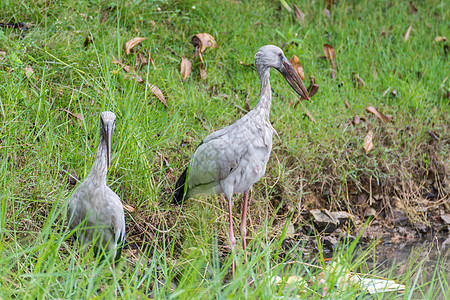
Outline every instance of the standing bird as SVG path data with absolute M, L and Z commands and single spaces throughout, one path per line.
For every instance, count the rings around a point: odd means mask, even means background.
M 106 111 L 101 113 L 100 118 L 100 133 L 99 144 L 95 160 L 91 170 L 84 182 L 79 186 L 70 199 L 68 205 L 68 214 L 69 226 L 71 230 L 76 229 L 77 238 L 82 242 L 84 247 L 92 243 L 94 247 L 94 253 L 98 254 L 99 250 L 112 255 L 113 259 L 113 268 L 115 268 L 115 263 L 120 257 L 125 235 L 125 222 L 123 206 L 120 199 L 117 194 L 110 189 L 106 184 L 106 177 L 111 158 L 111 140 L 115 125 L 116 115 L 112 112 Z
M 275 131 L 270 122 L 269 117 L 271 102 L 271 89 L 269 79 L 271 67 L 275 68 L 282 74 L 293 89 L 304 99 L 309 99 L 308 92 L 302 81 L 280 48 L 272 45 L 267 45 L 260 48 L 255 57 L 255 64 L 260 80 L 261 86 L 258 104 L 244 116 L 233 124 L 211 134 L 204 139 L 194 153 L 189 166 L 182 174 L 177 181 L 174 194 L 173 203 L 180 204 L 185 200 L 198 194 L 214 194 L 224 193 L 228 201 L 229 221 L 229 231 L 230 239 L 233 249 L 236 244 L 232 222 L 232 199 L 233 193 L 244 193 L 241 225 L 240 227 L 244 251 L 246 247 L 246 215 L 249 190 L 264 174 L 272 148 L 272 136 Z

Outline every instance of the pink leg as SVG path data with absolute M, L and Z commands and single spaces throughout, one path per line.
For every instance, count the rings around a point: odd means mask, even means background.
M 236 240 L 234 234 L 233 228 L 232 211 L 232 202 L 231 197 L 228 202 L 229 210 L 229 222 L 230 226 L 229 231 L 232 249 L 233 253 L 236 245 Z M 235 264 L 234 259 L 233 257 L 232 270 L 233 277 L 234 279 L 235 268 Z
M 242 235 L 242 239 L 243 247 L 246 257 L 246 261 L 247 260 L 246 245 L 246 237 L 247 233 L 246 224 L 247 202 L 248 204 L 248 192 L 245 192 L 244 195 L 242 211 L 242 216 L 240 230 Z

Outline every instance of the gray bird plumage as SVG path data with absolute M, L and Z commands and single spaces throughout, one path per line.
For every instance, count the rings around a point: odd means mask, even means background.
M 106 184 L 106 177 L 110 162 L 111 140 L 114 129 L 116 117 L 114 113 L 105 110 L 100 116 L 100 137 L 96 157 L 90 173 L 84 181 L 76 190 L 69 200 L 68 207 L 68 214 L 69 226 L 71 230 L 77 227 L 76 234 L 78 239 L 83 243 L 83 248 L 93 243 L 96 248 L 103 250 L 113 256 L 113 267 L 115 259 L 119 259 L 125 236 L 125 222 L 123 206 L 120 199 L 117 194 L 110 189 Z
M 215 194 L 224 193 L 229 202 L 230 226 L 230 238 L 233 245 L 236 243 L 233 232 L 231 210 L 232 194 L 237 193 L 244 193 L 243 212 L 241 228 L 243 239 L 244 249 L 246 245 L 245 238 L 246 233 L 245 218 L 248 195 L 251 186 L 255 183 L 264 175 L 272 148 L 272 136 L 275 131 L 270 122 L 269 118 L 271 103 L 271 89 L 269 79 L 271 67 L 275 68 L 280 71 L 294 90 L 304 99 L 309 99 L 308 93 L 300 78 L 284 55 L 280 48 L 272 45 L 267 45 L 259 49 L 255 56 L 255 65 L 260 79 L 261 87 L 258 103 L 255 108 L 233 124 L 215 132 L 206 137 L 198 147 L 195 152 L 188 167 L 179 178 L 176 185 L 173 202 L 177 204 L 190 197 L 200 194 Z

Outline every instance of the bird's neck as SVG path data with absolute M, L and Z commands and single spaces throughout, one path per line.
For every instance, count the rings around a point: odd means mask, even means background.
M 91 170 L 88 176 L 92 177 L 92 180 L 97 180 L 105 183 L 106 185 L 107 165 L 107 147 L 106 142 L 102 134 L 100 134 L 100 139 L 99 144 L 97 149 L 97 153 Z
M 265 68 L 258 69 L 258 73 L 260 80 L 261 86 L 258 104 L 256 105 L 255 110 L 260 114 L 261 114 L 268 119 L 269 117 L 271 105 L 271 89 L 269 77 L 270 77 L 270 68 L 268 67 L 263 67 Z

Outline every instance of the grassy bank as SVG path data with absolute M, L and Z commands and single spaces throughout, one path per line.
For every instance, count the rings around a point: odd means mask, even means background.
M 449 117 L 448 82 L 449 66 L 444 41 L 436 42 L 436 36 L 449 36 L 449 9 L 442 0 L 416 4 L 417 13 L 412 14 L 409 3 L 364 1 L 336 2 L 326 15 L 324 2 L 296 3 L 305 15 L 304 25 L 278 1 L 139 1 L 129 2 L 75 1 L 48 2 L 2 1 L 0 5 L 0 23 L 25 22 L 30 29 L 0 28 L 0 92 L 0 192 L 1 206 L 0 232 L 2 299 L 14 296 L 71 298 L 112 295 L 114 285 L 120 285 L 119 295 L 130 296 L 155 294 L 159 296 L 216 295 L 220 298 L 235 294 L 250 297 L 274 298 L 286 292 L 285 285 L 272 283 L 273 276 L 299 275 L 308 280 L 324 270 L 286 264 L 295 258 L 300 262 L 309 209 L 345 210 L 355 217 L 347 232 L 357 235 L 365 223 L 364 214 L 370 207 L 376 211 L 376 225 L 397 233 L 399 212 L 404 212 L 405 222 L 421 234 L 447 229 L 438 216 L 449 213 Z M 226 232 L 225 202 L 219 197 L 198 197 L 179 209 L 168 204 L 176 179 L 185 167 L 195 148 L 208 134 L 241 118 L 247 98 L 250 107 L 256 106 L 259 90 L 257 75 L 252 65 L 254 53 L 264 44 L 281 45 L 287 57 L 298 56 L 306 74 L 305 83 L 314 75 L 320 87 L 311 102 L 300 102 L 278 73 L 272 72 L 271 82 L 274 91 L 271 120 L 278 133 L 266 175 L 252 188 L 248 220 L 252 251 L 249 263 L 237 270 L 236 280 L 228 282 L 230 258 Z M 139 247 L 128 251 L 120 271 L 112 274 L 107 265 L 93 266 L 92 256 L 79 257 L 65 227 L 65 205 L 76 184 L 69 175 L 83 181 L 91 168 L 98 141 L 98 115 L 103 110 L 113 110 L 118 117 L 113 142 L 113 158 L 108 177 L 110 187 L 135 211 L 126 214 L 128 238 Z M 161 89 L 167 102 L 168 109 L 154 96 L 147 85 L 136 82 L 119 65 L 111 63 L 116 59 L 135 68 L 135 54 L 125 55 L 124 44 L 135 36 L 148 37 L 137 49 L 145 48 L 155 61 L 135 70 L 145 80 Z M 389 274 L 408 286 L 412 292 L 425 293 L 436 291 L 444 297 L 449 289 L 442 262 L 437 262 L 435 277 L 422 283 L 421 270 L 422 263 L 411 264 L 410 272 L 399 277 Z M 206 31 L 216 39 L 218 46 L 203 53 L 207 69 L 207 80 L 200 79 L 198 60 L 194 61 L 192 75 L 183 82 L 180 72 L 181 56 L 193 57 L 192 35 Z M 336 53 L 336 79 L 331 79 L 329 62 L 322 57 L 324 43 L 332 45 Z M 294 284 L 293 295 L 321 297 L 323 286 L 307 288 Z M 370 105 L 394 119 L 384 123 L 365 109 Z M 338 297 L 362 295 L 361 289 L 352 288 L 342 291 L 330 289 Z M 286 250 L 283 243 L 289 223 L 294 227 L 293 244 Z M 372 129 L 374 148 L 366 154 L 363 148 L 365 135 Z M 348 257 L 346 261 L 354 271 L 361 266 Z M 364 80 L 364 86 L 354 85 L 355 74 Z M 377 234 L 364 231 L 363 237 L 378 238 Z M 235 214 L 240 215 L 239 196 L 236 201 Z M 156 277 L 168 282 L 160 285 L 155 284 Z M 168 283 L 172 278 L 176 284 L 172 292 Z M 406 42 L 405 35 L 410 25 L 412 29 Z M 83 268 L 91 258 L 89 272 Z M 326 268 L 321 259 L 314 264 Z M 382 276 L 377 270 L 363 270 Z M 331 278 L 327 283 L 332 288 L 335 283 Z M 278 258 L 282 247 L 285 258 Z M 317 123 L 305 115 L 308 111 Z M 361 121 L 352 123 L 357 115 Z

